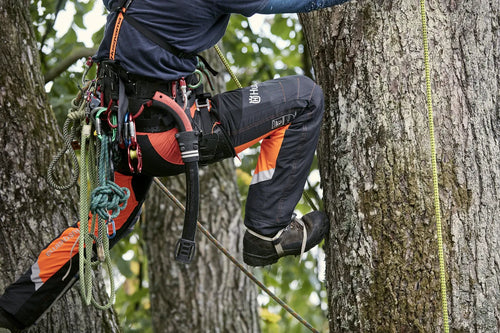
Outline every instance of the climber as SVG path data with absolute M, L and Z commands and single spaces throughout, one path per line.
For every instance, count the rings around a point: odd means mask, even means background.
M 117 0 L 102 0 L 109 12 L 104 38 L 94 59 L 98 66 L 98 83 L 102 92 L 100 105 L 118 108 L 118 112 L 126 112 L 138 132 L 134 138 L 133 155 L 126 148 L 131 142 L 124 142 L 123 158 L 115 167 L 114 182 L 131 190 L 127 206 L 115 220 L 116 236 L 109 241 L 111 247 L 134 226 L 154 176 L 167 176 L 183 173 L 183 162 L 175 136 L 177 130 L 171 117 L 150 102 L 168 96 L 190 112 L 194 118 L 193 123 L 203 129 L 208 127 L 212 129 L 201 134 L 199 140 L 199 164 L 209 164 L 225 158 L 230 158 L 261 140 L 261 151 L 249 190 L 244 221 L 247 230 L 244 236 L 244 261 L 251 266 L 262 266 L 275 263 L 281 256 L 301 254 L 319 243 L 327 233 L 329 223 L 325 214 L 317 211 L 297 219 L 293 213 L 302 193 L 317 144 L 323 111 L 323 98 L 321 88 L 305 76 L 294 76 L 275 79 L 213 96 L 206 94 L 199 82 L 201 75 L 194 75 L 196 69 L 210 67 L 196 54 L 213 46 L 223 37 L 231 13 L 246 15 L 307 12 L 340 4 L 349 0 L 193 0 L 189 1 Z M 42 250 L 34 264 L 15 282 L 7 287 L 0 299 L 0 327 L 16 332 L 32 325 L 78 278 L 78 247 L 74 248 L 79 232 L 76 224 L 65 230 Z

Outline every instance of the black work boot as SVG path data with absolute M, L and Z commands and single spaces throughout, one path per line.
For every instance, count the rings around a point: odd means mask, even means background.
M 23 331 L 15 325 L 15 319 L 9 314 L 4 310 L 0 307 L 0 333 L 17 333 Z
M 280 231 L 273 237 L 269 237 L 263 236 L 249 229 L 245 233 L 243 243 L 243 258 L 245 263 L 251 266 L 263 266 L 272 264 L 278 261 L 279 258 L 289 255 L 300 255 L 320 243 L 328 231 L 329 227 L 329 223 L 326 214 L 319 211 L 315 211 L 305 215 L 300 219 L 294 217 L 289 225 Z

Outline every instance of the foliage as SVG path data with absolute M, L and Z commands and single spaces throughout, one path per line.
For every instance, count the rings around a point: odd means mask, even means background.
M 96 0 L 77 1 L 71 0 L 31 0 L 30 11 L 32 17 L 39 49 L 42 73 L 44 75 L 60 63 L 73 51 L 79 48 L 86 48 L 84 42 L 78 38 L 79 32 L 88 28 L 84 23 L 83 17 L 94 8 Z M 65 71 L 52 82 L 48 84 L 50 104 L 55 114 L 59 124 L 63 124 L 68 108 L 72 99 L 76 94 L 78 90 L 84 63 L 82 58 L 76 64 Z M 74 8 L 73 22 L 66 31 L 55 31 L 54 26 L 62 11 L 68 7 Z M 103 27 L 93 35 L 92 40 L 96 45 L 102 39 L 104 28 Z M 95 75 L 95 72 L 90 72 L 90 76 Z
M 304 44 L 300 25 L 296 16 L 286 15 L 264 16 L 257 32 L 248 18 L 236 15 L 232 19 L 222 43 L 228 59 L 241 82 L 245 86 L 257 81 L 262 81 L 282 76 L 297 74 L 312 75 Z M 85 47 L 84 42 L 78 39 L 79 31 L 87 29 L 83 16 L 94 8 L 96 0 L 79 1 L 71 0 L 32 0 L 31 11 L 39 47 L 43 74 L 48 72 L 78 47 Z M 302 316 L 320 330 L 327 328 L 325 294 L 324 287 L 318 277 L 320 268 L 318 257 L 323 251 L 319 250 L 315 255 L 309 254 L 299 265 L 296 258 L 284 258 L 270 269 L 259 269 L 255 270 L 262 280 Z M 152 332 L 150 316 L 147 270 L 147 260 L 142 249 L 140 228 L 136 227 L 134 232 L 127 238 L 118 243 L 112 251 L 117 275 L 121 277 L 121 285 L 117 292 L 117 297 L 115 307 L 125 332 Z M 64 120 L 69 103 L 77 91 L 84 63 L 81 59 L 48 85 L 51 105 L 61 125 Z M 302 332 L 304 327 L 265 295 L 261 294 L 259 298 L 261 309 L 262 328 L 264 332 Z M 238 184 L 243 198 L 246 198 L 246 193 L 258 155 L 258 145 L 251 149 L 247 150 L 238 169 Z M 75 13 L 73 20 L 67 31 L 54 31 L 54 23 L 62 9 L 74 6 Z M 317 174 L 317 161 L 311 169 L 316 176 L 311 178 L 306 190 L 314 206 L 319 206 L 321 202 L 319 195 L 319 178 Z M 311 205 L 302 199 L 297 208 L 297 213 L 304 214 L 311 210 Z M 91 37 L 96 46 L 102 38 L 103 27 Z M 227 77 L 227 89 L 233 89 L 237 86 Z M 89 77 L 94 77 L 95 73 L 89 73 Z
M 222 41 L 223 48 L 229 61 L 233 65 L 232 69 L 237 75 L 243 86 L 247 86 L 256 81 L 262 81 L 288 75 L 310 73 L 310 69 L 304 70 L 305 47 L 303 41 L 301 27 L 296 16 L 292 15 L 279 15 L 261 16 L 263 20 L 259 26 L 260 30 L 252 29 L 252 21 L 240 15 L 233 15 L 230 24 Z M 235 89 L 236 85 L 232 82 L 228 82 L 227 90 Z
M 115 307 L 124 332 L 134 332 L 147 333 L 152 332 L 152 327 L 150 309 L 147 266 L 147 260 L 142 242 L 141 228 L 137 225 L 134 231 L 129 237 L 119 242 L 112 250 L 113 263 L 119 272 L 117 275 L 122 276 L 124 280 L 121 286 L 116 293 L 116 300 Z

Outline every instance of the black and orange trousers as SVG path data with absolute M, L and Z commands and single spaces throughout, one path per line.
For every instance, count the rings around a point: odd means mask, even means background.
M 213 96 L 211 100 L 212 108 L 237 154 L 260 141 L 260 153 L 249 189 L 246 205 L 244 222 L 247 228 L 266 236 L 272 236 L 289 224 L 295 207 L 300 199 L 314 155 L 319 135 L 324 105 L 322 89 L 310 79 L 303 76 L 292 76 L 271 80 Z M 0 307 L 12 316 L 11 320 L 21 328 L 30 327 L 78 278 L 78 246 L 74 246 L 78 239 L 79 233 L 78 222 L 66 229 L 42 250 L 30 268 L 16 281 L 7 287 L 0 299 Z M 143 132 L 138 128 L 137 138 L 143 154 L 143 172 L 139 174 L 115 172 L 115 182 L 120 186 L 129 188 L 131 194 L 126 207 L 115 220 L 116 235 L 110 242 L 111 247 L 130 231 L 140 216 L 141 208 L 154 176 L 166 176 L 182 172 L 183 168 L 179 150 L 175 140 L 176 128 L 155 132 Z

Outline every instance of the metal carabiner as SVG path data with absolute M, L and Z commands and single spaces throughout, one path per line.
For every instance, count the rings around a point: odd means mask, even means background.
M 102 122 L 100 118 L 101 114 L 107 110 L 105 107 L 98 107 L 92 110 L 92 114 L 96 114 L 94 115 L 95 119 L 95 129 L 97 136 L 101 141 L 102 139 Z
M 115 221 L 112 219 L 110 219 L 106 221 L 107 235 L 108 239 L 111 239 L 115 237 L 116 235 L 116 230 Z M 111 231 L 111 235 L 110 232 L 110 227 L 109 229 L 110 224 L 112 228 Z
M 136 173 L 140 173 L 142 170 L 142 153 L 136 137 L 136 130 L 134 118 L 132 115 L 127 114 L 125 118 L 126 123 L 125 124 L 125 129 L 126 135 L 125 139 L 128 147 L 128 152 L 127 150 L 129 168 L 131 172 Z M 135 164 L 132 162 L 136 160 Z M 134 164 L 136 165 L 134 168 Z

